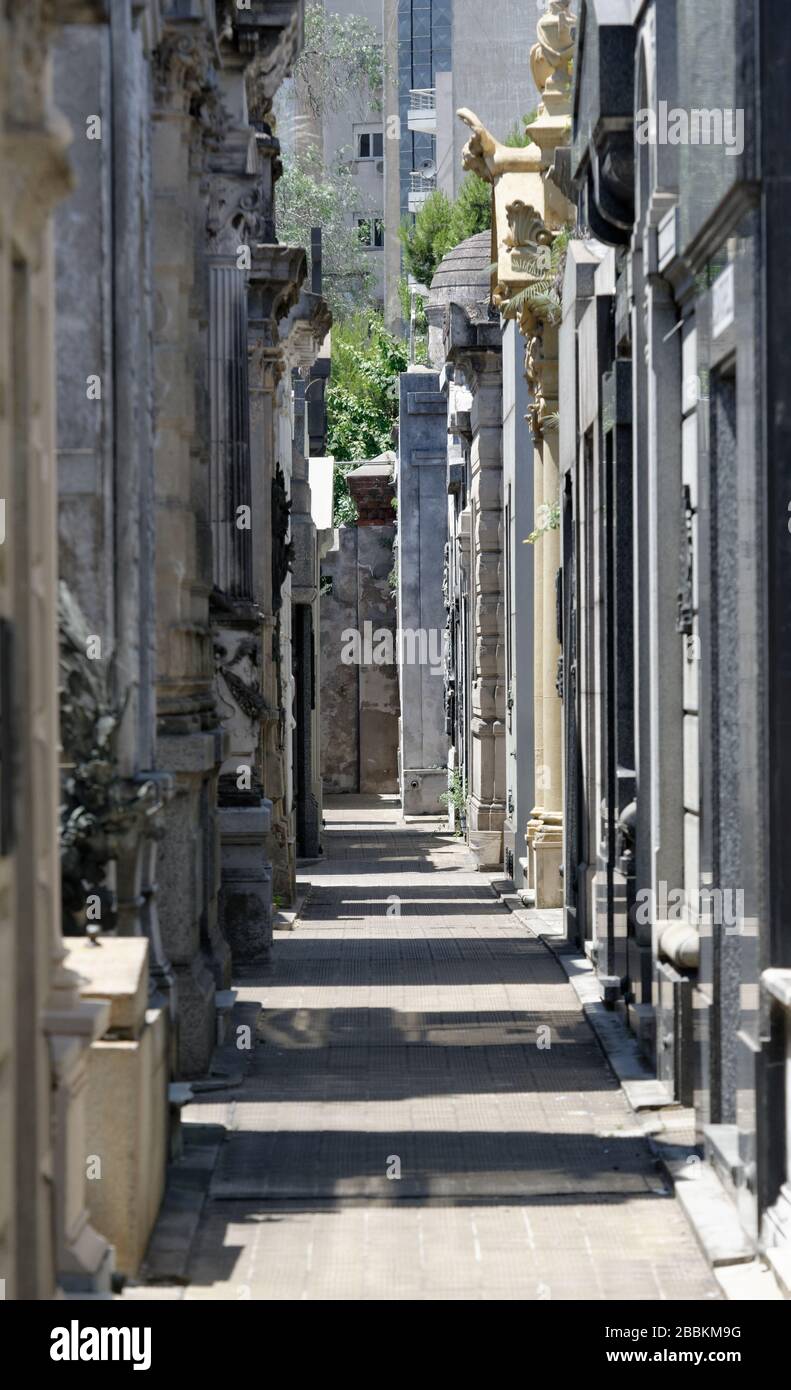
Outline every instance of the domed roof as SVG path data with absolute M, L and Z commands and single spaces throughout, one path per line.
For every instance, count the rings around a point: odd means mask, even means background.
M 490 297 L 492 252 L 491 247 L 491 230 L 487 229 L 468 238 L 447 252 L 440 263 L 431 282 L 427 307 L 443 306 L 451 301 L 467 304 L 472 303 L 487 303 Z

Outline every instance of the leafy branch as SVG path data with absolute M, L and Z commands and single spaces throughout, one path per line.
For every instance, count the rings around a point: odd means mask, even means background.
M 559 230 L 549 247 L 543 249 L 544 253 L 532 259 L 527 266 L 526 272 L 533 280 L 500 306 L 504 317 L 515 317 L 524 307 L 529 307 L 535 315 L 551 325 L 560 322 L 562 310 L 562 284 L 567 251 L 573 229 L 567 225 Z
M 560 519 L 561 513 L 559 500 L 553 503 L 541 503 L 537 510 L 537 526 L 523 542 L 527 544 L 535 544 L 540 537 L 550 531 L 560 529 Z
M 366 18 L 358 15 L 342 15 L 325 9 L 321 0 L 313 0 L 305 9 L 304 45 L 293 69 L 295 85 L 300 99 L 318 121 L 326 112 L 337 111 L 348 105 L 350 93 L 357 93 L 361 111 L 366 109 L 381 110 L 383 81 L 383 55 L 381 43 L 375 30 Z

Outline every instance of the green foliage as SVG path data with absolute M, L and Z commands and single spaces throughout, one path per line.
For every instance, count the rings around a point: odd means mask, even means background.
M 397 377 L 408 365 L 407 345 L 386 331 L 381 310 L 371 309 L 354 313 L 332 328 L 332 372 L 326 395 L 328 425 L 327 450 L 336 460 L 334 525 L 351 524 L 357 518 L 346 480 L 350 466 L 357 461 L 373 458 L 391 449 L 393 426 L 397 417 Z
M 548 260 L 536 259 L 528 269 L 528 273 L 536 277 L 534 281 L 500 306 L 502 313 L 508 317 L 514 316 L 527 305 L 540 317 L 550 324 L 559 323 L 562 310 L 562 285 L 566 256 L 573 229 L 567 225 L 557 233 L 549 250 Z
M 491 187 L 475 174 L 468 173 L 462 182 L 457 197 L 452 203 L 441 189 L 431 193 L 417 214 L 412 225 L 405 221 L 401 226 L 400 235 L 404 249 L 404 261 L 409 272 L 421 283 L 428 287 L 441 260 L 448 251 L 469 237 L 491 226 Z
M 560 500 L 550 503 L 543 503 L 538 507 L 536 519 L 538 523 L 536 528 L 529 534 L 524 543 L 535 544 L 538 539 L 549 531 L 560 529 Z M 549 423 L 550 416 L 544 426 Z
M 466 791 L 461 770 L 457 768 L 450 773 L 449 788 L 447 792 L 440 794 L 439 802 L 454 810 L 455 832 L 457 836 L 461 836 L 461 820 L 466 814 Z
M 470 237 L 491 227 L 492 186 L 473 173 L 467 173 L 460 186 L 458 194 L 452 206 L 449 230 L 451 246 L 455 246 Z
M 343 317 L 370 300 L 375 280 L 370 257 L 362 247 L 354 219 L 359 198 L 354 178 L 347 167 L 340 163 L 327 171 L 323 170 L 315 152 L 294 155 L 286 161 L 283 174 L 276 186 L 276 210 L 278 238 L 282 243 L 305 247 L 309 258 L 311 227 L 322 227 L 323 292 L 336 318 Z
M 503 141 L 503 145 L 518 146 L 530 145 L 532 137 L 530 131 L 520 130 L 519 125 L 514 125 L 512 129 Z M 534 108 L 521 118 L 523 125 L 531 125 L 538 118 L 538 107 L 534 105 Z
M 354 525 L 357 519 L 357 509 L 348 487 L 347 475 L 354 465 L 348 462 L 340 462 L 336 461 L 334 467 L 333 502 L 333 526 Z
M 418 282 L 428 287 L 438 264 L 453 244 L 449 238 L 451 210 L 451 202 L 442 190 L 438 189 L 430 193 L 411 225 L 407 219 L 402 223 L 399 233 L 403 246 L 405 267 Z
M 341 15 L 325 8 L 321 0 L 314 0 L 305 7 L 304 45 L 294 65 L 293 75 L 300 102 L 318 119 L 327 111 L 337 111 L 348 105 L 350 94 L 357 94 L 361 114 L 366 108 L 380 109 L 383 80 L 382 46 L 376 32 L 367 19 L 357 15 Z

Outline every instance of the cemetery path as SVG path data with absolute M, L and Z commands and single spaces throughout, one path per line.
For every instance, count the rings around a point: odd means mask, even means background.
M 245 1078 L 227 1090 L 202 1093 L 185 1109 L 185 1164 L 212 1177 L 199 1202 L 168 1199 L 149 1254 L 149 1275 L 165 1283 L 127 1289 L 127 1296 L 197 1299 L 707 1299 L 721 1296 L 677 1202 L 665 1186 L 643 1132 L 597 1044 L 564 972 L 546 945 L 494 897 L 488 880 L 473 870 L 463 849 L 437 822 L 404 823 L 392 799 L 339 798 L 326 810 L 325 860 L 305 868 L 313 888 L 295 930 L 276 933 L 272 965 L 243 971 L 235 981 L 239 1006 L 256 1031 Z

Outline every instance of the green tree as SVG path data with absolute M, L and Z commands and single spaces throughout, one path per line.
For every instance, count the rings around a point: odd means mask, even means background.
M 455 246 L 470 237 L 491 227 L 491 213 L 492 191 L 491 185 L 473 173 L 468 173 L 462 181 L 457 197 L 452 205 L 449 228 L 450 245 Z
M 348 168 L 339 163 L 328 171 L 323 170 L 314 151 L 287 158 L 282 176 L 276 185 L 276 211 L 278 238 L 282 243 L 304 247 L 310 259 L 311 228 L 318 226 L 322 228 L 322 254 L 323 292 L 336 318 L 342 318 L 370 299 L 375 281 L 371 259 L 362 246 L 354 219 L 359 195 L 353 177 Z
M 400 236 L 404 251 L 404 260 L 407 270 L 420 283 L 429 286 L 438 263 L 453 244 L 450 239 L 450 225 L 452 206 L 446 194 L 440 189 L 430 193 L 411 224 L 405 220 L 400 227 Z
M 345 476 L 354 462 L 375 457 L 391 448 L 393 426 L 398 414 L 397 377 L 408 366 L 407 345 L 386 331 L 381 310 L 372 309 L 354 313 L 332 328 L 332 369 L 326 395 L 328 425 L 327 450 L 336 459 L 334 525 L 354 522 L 356 515 Z
M 318 118 L 328 111 L 338 110 L 348 105 L 350 94 L 356 94 L 361 110 L 371 107 L 380 109 L 383 80 L 383 63 L 382 46 L 376 32 L 367 19 L 356 15 L 341 15 L 325 8 L 321 0 L 314 0 L 305 7 L 304 44 L 293 68 L 293 76 L 300 104 Z

